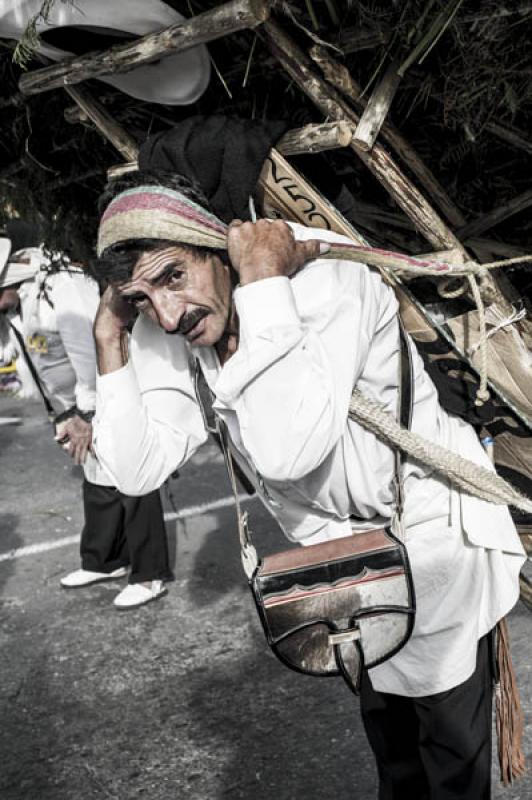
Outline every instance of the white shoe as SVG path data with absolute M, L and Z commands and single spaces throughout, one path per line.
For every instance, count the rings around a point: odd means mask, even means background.
M 113 601 L 115 607 L 124 610 L 140 606 L 158 598 L 168 592 L 162 580 L 152 580 L 149 588 L 142 583 L 130 584 L 121 591 Z
M 60 580 L 60 584 L 65 588 L 76 588 L 100 582 L 124 577 L 127 573 L 127 569 L 123 566 L 109 573 L 105 573 L 79 569 L 67 575 Z

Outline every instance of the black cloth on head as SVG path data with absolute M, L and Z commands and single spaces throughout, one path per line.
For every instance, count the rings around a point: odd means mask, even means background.
M 230 118 L 220 115 L 190 117 L 169 130 L 152 136 L 139 148 L 139 169 L 143 171 L 160 170 L 181 174 L 197 182 L 210 202 L 213 212 L 227 224 L 236 218 L 249 220 L 249 196 L 253 194 L 264 161 L 269 151 L 288 128 L 288 123 L 280 121 L 269 121 L 263 122 Z

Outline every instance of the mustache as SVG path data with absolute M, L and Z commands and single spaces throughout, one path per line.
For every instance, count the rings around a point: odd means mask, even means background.
M 179 333 L 185 335 L 202 319 L 210 313 L 207 309 L 197 308 L 182 317 L 174 330 L 167 333 L 174 334 Z

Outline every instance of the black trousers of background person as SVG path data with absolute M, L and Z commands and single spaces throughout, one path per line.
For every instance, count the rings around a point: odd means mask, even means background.
M 468 680 L 451 690 L 425 697 L 408 698 L 374 691 L 365 672 L 361 690 L 361 710 L 366 733 L 376 758 L 379 777 L 379 800 L 489 800 L 491 793 L 491 749 L 493 677 L 490 634 L 479 641 L 476 670 Z
M 159 492 L 154 491 L 140 497 L 126 496 L 113 487 L 95 485 L 84 479 L 83 486 L 83 496 L 85 516 L 85 524 L 82 532 L 80 548 L 83 569 L 100 572 L 109 573 L 121 567 L 130 566 L 129 583 L 137 583 L 160 579 L 167 580 L 172 578 L 168 560 L 168 548 L 162 508 Z

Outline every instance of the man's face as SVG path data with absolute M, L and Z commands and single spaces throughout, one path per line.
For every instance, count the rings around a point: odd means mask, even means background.
M 232 296 L 229 268 L 216 256 L 200 257 L 178 246 L 172 246 L 163 250 L 147 251 L 137 261 L 131 279 L 118 287 L 119 293 L 140 311 L 169 333 L 181 333 L 194 345 L 215 345 L 223 335 L 230 315 Z
M 18 287 L 9 287 L 0 289 L 0 312 L 5 312 L 16 309 L 20 303 L 18 292 Z

